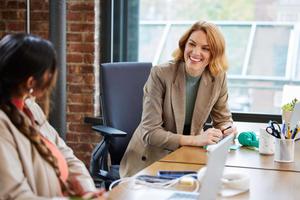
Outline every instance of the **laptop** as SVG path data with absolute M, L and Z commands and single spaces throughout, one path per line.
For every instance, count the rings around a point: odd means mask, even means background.
M 209 153 L 208 161 L 206 166 L 206 170 L 201 182 L 201 186 L 198 192 L 186 192 L 173 190 L 150 188 L 140 189 L 135 191 L 135 195 L 136 199 L 150 200 L 184 200 L 182 199 L 191 200 L 215 200 L 218 194 L 219 190 L 221 186 L 221 180 L 223 173 L 228 152 L 230 146 L 234 138 L 233 133 L 223 139 L 217 144 L 212 147 Z

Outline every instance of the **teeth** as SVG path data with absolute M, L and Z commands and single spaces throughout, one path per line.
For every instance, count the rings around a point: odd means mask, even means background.
M 196 58 L 190 57 L 191 60 L 195 62 L 199 62 L 203 60 L 203 59 Z

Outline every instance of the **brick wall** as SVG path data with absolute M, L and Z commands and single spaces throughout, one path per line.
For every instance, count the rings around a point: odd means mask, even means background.
M 74 151 L 76 156 L 85 162 L 87 166 L 89 165 L 90 155 L 94 146 L 100 139 L 98 135 L 92 133 L 90 126 L 83 122 L 84 116 L 93 116 L 94 72 L 93 66 L 94 52 L 94 0 L 68 0 L 67 3 L 67 130 L 66 139 L 68 144 Z M 26 0 L 0 0 L 0 37 L 11 32 L 22 32 L 26 31 Z M 49 15 L 49 0 L 31 0 L 31 33 L 38 35 L 48 39 Z

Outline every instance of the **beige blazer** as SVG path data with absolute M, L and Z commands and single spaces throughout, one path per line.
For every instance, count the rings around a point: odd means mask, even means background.
M 179 147 L 179 140 L 180 136 L 183 132 L 185 117 L 185 65 L 183 62 L 178 64 L 172 62 L 162 65 L 153 67 L 144 88 L 143 109 L 141 122 L 134 133 L 121 162 L 120 169 L 120 173 L 121 177 L 131 176 L 147 166 L 158 160 Z M 225 73 L 221 74 L 216 77 L 212 77 L 209 71 L 205 70 L 202 75 L 195 103 L 191 126 L 191 134 L 196 135 L 200 133 L 207 118 L 210 115 L 213 121 L 213 126 L 219 128 L 224 125 L 232 123 L 231 113 L 228 108 L 227 102 L 228 98 L 226 77 Z
M 33 200 L 38 199 L 52 199 L 61 196 L 60 184 L 55 172 L 48 162 L 43 159 L 34 146 L 30 142 L 12 123 L 5 113 L 0 109 L 0 193 L 0 199 L 29 199 Z M 51 125 L 48 123 L 44 114 L 40 108 L 34 101 L 29 99 L 25 102 L 33 114 L 35 119 L 40 125 L 38 128 L 45 137 L 54 143 L 55 143 L 66 159 L 69 169 L 69 177 L 76 177 L 83 189 L 83 191 L 95 191 L 95 186 L 84 164 L 75 157 L 72 151 L 58 135 Z

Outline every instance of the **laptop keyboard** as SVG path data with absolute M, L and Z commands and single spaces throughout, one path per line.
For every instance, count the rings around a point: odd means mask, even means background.
M 173 194 L 166 200 L 197 200 L 199 196 L 199 193 L 181 193 L 177 192 Z

